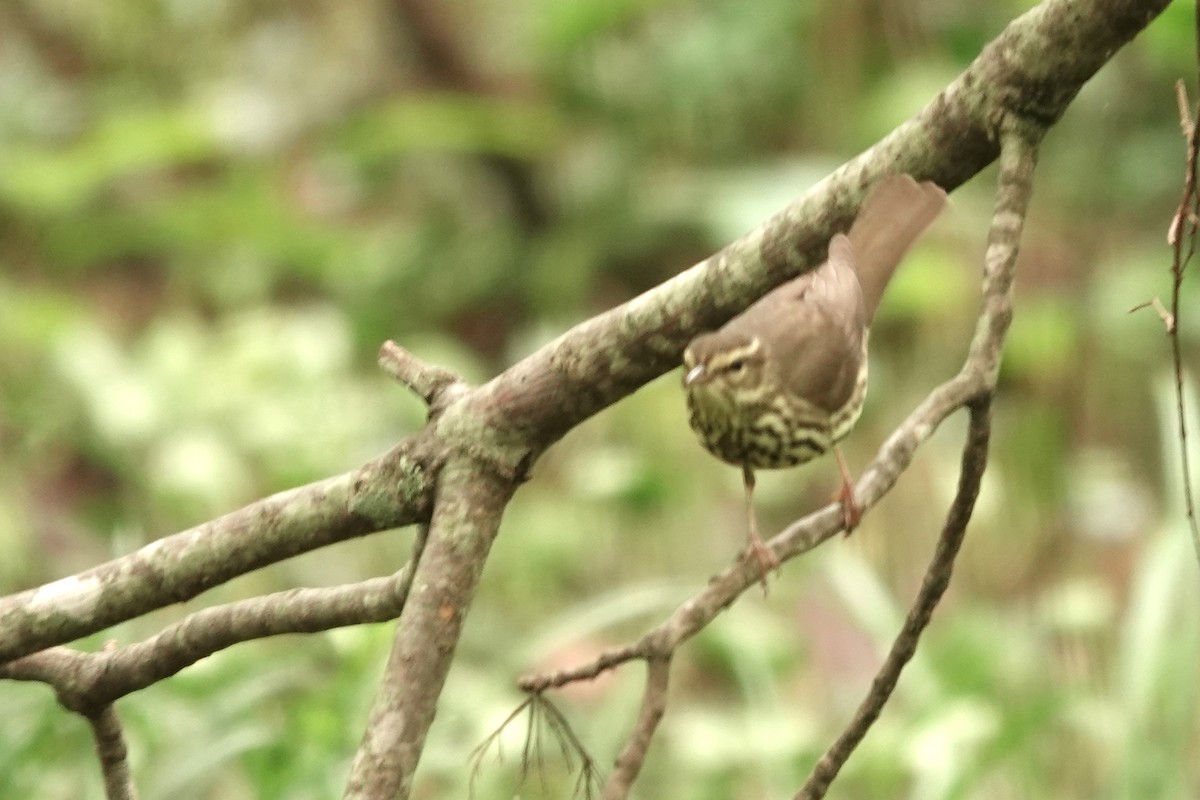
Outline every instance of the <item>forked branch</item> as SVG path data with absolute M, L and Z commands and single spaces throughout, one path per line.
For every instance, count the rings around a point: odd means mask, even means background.
M 976 335 L 963 371 L 981 378 L 985 390 L 967 405 L 970 414 L 957 491 L 922 585 L 901 629 L 851 722 L 822 756 L 796 796 L 796 800 L 819 800 L 882 710 L 893 691 L 903 669 L 915 653 L 921 635 L 948 586 L 955 561 L 972 514 L 986 468 L 991 425 L 991 408 L 1005 336 L 1012 316 L 1012 290 L 1020 236 L 1028 208 L 1041 130 L 1015 124 L 1005 137 L 1001 157 L 997 200 L 989 236 L 983 285 L 983 304 Z

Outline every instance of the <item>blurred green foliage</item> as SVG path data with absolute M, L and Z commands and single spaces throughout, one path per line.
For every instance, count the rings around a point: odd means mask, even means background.
M 0 591 L 17 591 L 79 570 L 272 492 L 351 468 L 421 425 L 423 409 L 373 369 L 375 348 L 388 337 L 475 380 L 485 379 L 574 323 L 656 284 L 739 235 L 918 109 L 1029 3 L 916 2 L 862 3 L 612 0 L 78 3 L 13 0 L 0 10 Z M 1087 87 L 1046 143 L 1027 235 L 989 475 L 950 595 L 891 703 L 830 796 L 941 798 L 1181 798 L 1200 792 L 1195 670 L 1200 644 L 1196 567 L 1182 527 L 1165 340 L 1155 315 L 1126 309 L 1168 290 L 1164 234 L 1178 198 L 1183 157 L 1172 84 L 1195 71 L 1191 11 L 1176 3 Z M 702 454 L 687 428 L 675 377 L 666 377 L 574 430 L 543 458 L 507 513 L 428 744 L 415 797 L 466 797 L 469 754 L 518 704 L 516 674 L 575 663 L 652 625 L 738 553 L 744 531 L 737 474 Z M 748 595 L 677 658 L 671 706 L 637 792 L 640 797 L 787 797 L 857 704 L 915 589 L 955 483 L 962 420 L 950 420 L 859 532 L 785 568 L 767 601 Z M 239 645 L 120 703 L 143 797 L 180 799 L 336 797 L 357 743 L 388 646 L 390 625 Z M 847 450 L 859 466 L 926 390 L 955 370 L 970 336 L 992 187 L 988 173 L 954 195 L 954 205 L 895 280 L 872 336 L 872 397 Z M 44 686 L 0 686 L 0 792 L 4 797 L 99 798 L 103 793 L 84 723 L 58 709 Z M 103 637 L 134 642 L 195 607 L 285 587 L 343 582 L 391 571 L 406 557 L 410 533 L 394 532 L 296 559 L 219 588 L 194 603 L 121 626 Z M 635 713 L 640 672 L 636 666 L 561 694 L 561 703 L 601 766 L 611 762 Z M 760 519 L 771 530 L 828 499 L 836 473 L 817 465 L 761 478 Z M 513 797 L 521 725 L 503 735 L 505 760 L 484 762 L 476 797 Z M 570 779 L 551 770 L 546 782 L 528 781 L 521 797 L 563 796 Z

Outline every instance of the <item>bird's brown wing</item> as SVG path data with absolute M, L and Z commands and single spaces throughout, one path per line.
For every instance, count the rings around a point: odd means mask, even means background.
M 851 246 L 846 236 L 838 233 L 830 242 L 828 260 L 817 268 L 773 290 L 728 324 L 729 328 L 748 337 L 757 335 L 769 350 L 768 362 L 777 370 L 776 379 L 815 405 L 830 412 L 840 409 L 850 397 L 854 389 L 862 356 L 862 345 L 866 319 Z

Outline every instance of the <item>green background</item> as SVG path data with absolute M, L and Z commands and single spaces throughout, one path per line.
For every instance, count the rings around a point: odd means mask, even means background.
M 279 490 L 353 468 L 420 426 L 424 409 L 373 366 L 386 337 L 475 381 L 487 379 L 575 323 L 655 285 L 740 235 L 919 109 L 1028 3 L 566 0 L 228 2 L 11 0 L 0 11 L 0 593 L 66 576 Z M 1196 666 L 1200 658 L 1200 583 L 1182 515 L 1167 340 L 1154 313 L 1127 309 L 1170 290 L 1165 234 L 1181 193 L 1184 153 L 1172 84 L 1195 71 L 1191 7 L 1177 3 L 1091 82 L 1046 140 L 1020 262 L 1014 322 L 996 406 L 993 459 L 951 590 L 887 710 L 835 785 L 830 797 L 983 798 L 1185 798 L 1200 792 Z M 466 797 L 469 753 L 518 704 L 517 675 L 577 663 L 652 626 L 740 552 L 745 534 L 739 473 L 704 454 L 688 429 L 676 371 L 585 423 L 544 456 L 506 514 L 425 751 L 414 798 Z M 909 472 L 855 533 L 785 566 L 767 600 L 752 592 L 679 653 L 669 708 L 636 794 L 646 799 L 788 797 L 854 710 L 915 591 L 955 486 L 963 419 L 955 416 L 923 447 Z M 143 799 L 339 797 L 389 645 L 390 624 L 238 645 L 120 703 Z M 868 408 L 844 449 L 856 471 L 927 390 L 956 371 L 972 331 L 995 170 L 965 185 L 892 283 L 873 332 Z M 102 789 L 85 722 L 61 710 L 43 685 L 0 685 L 0 797 L 101 798 Z M 350 542 L 264 570 L 82 643 L 135 642 L 196 608 L 284 588 L 334 584 L 392 572 L 407 557 L 411 530 Z M 556 696 L 598 763 L 609 765 L 634 717 L 643 669 L 634 665 Z M 833 460 L 760 477 L 759 520 L 769 533 L 828 500 L 838 481 Z M 522 727 L 504 736 L 504 760 L 486 759 L 474 785 L 477 798 L 566 797 L 570 783 L 551 745 L 545 779 L 515 789 Z M 1194 325 L 1183 319 L 1183 348 L 1195 351 Z

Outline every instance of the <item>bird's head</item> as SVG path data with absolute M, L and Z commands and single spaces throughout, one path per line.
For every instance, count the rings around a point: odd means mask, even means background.
M 766 358 L 766 351 L 760 338 L 727 331 L 718 331 L 697 336 L 684 351 L 684 373 L 683 384 L 688 393 L 721 397 L 736 402 L 741 402 L 760 392 L 764 385 Z

